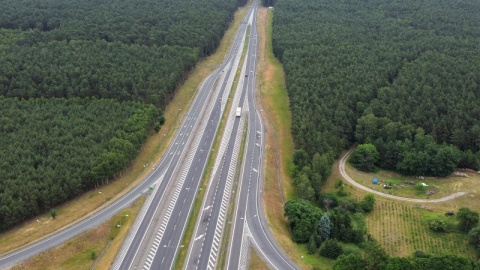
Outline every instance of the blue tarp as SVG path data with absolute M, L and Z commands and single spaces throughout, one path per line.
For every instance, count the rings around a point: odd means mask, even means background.
M 378 184 L 378 180 L 379 179 L 375 178 L 372 180 L 372 184 Z

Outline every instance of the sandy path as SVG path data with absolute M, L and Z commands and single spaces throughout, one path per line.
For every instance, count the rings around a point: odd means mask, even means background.
M 393 199 L 411 202 L 424 203 L 434 203 L 443 202 L 468 194 L 465 192 L 457 192 L 442 198 L 434 199 L 418 199 L 402 197 L 384 193 L 372 189 L 362 185 L 358 183 L 354 180 L 346 173 L 345 168 L 345 163 L 350 154 L 351 154 L 352 150 L 348 151 L 341 159 L 339 163 L 339 170 L 343 178 L 355 187 L 376 195 L 377 195 Z

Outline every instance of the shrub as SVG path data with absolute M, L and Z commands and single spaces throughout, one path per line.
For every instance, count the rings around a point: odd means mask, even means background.
M 357 254 L 350 254 L 348 255 L 341 255 L 336 261 L 333 267 L 334 270 L 341 270 L 366 269 L 368 263 Z
M 323 246 L 320 250 L 320 255 L 327 258 L 335 259 L 340 256 L 343 252 L 343 250 L 341 246 L 339 245 L 337 241 L 333 239 L 329 239 L 324 242 Z
M 360 204 L 362 208 L 366 213 L 370 213 L 373 209 L 374 208 L 375 198 L 373 195 L 374 194 L 367 194 L 361 202 Z
M 341 186 L 338 188 L 337 195 L 340 197 L 344 197 L 348 195 L 346 191 L 345 191 L 343 186 Z
M 317 239 L 316 234 L 312 234 L 310 237 L 309 241 L 308 252 L 310 254 L 316 253 L 315 252 L 317 248 L 316 237 Z
M 429 227 L 432 231 L 439 232 L 445 232 L 447 229 L 447 223 L 444 221 L 440 219 L 437 218 L 433 220 L 429 223 Z
M 468 238 L 469 244 L 473 245 L 475 246 L 480 244 L 480 226 L 477 226 L 469 231 Z
M 463 232 L 468 232 L 473 228 L 478 225 L 479 221 L 479 213 L 473 211 L 468 208 L 464 207 L 463 207 L 461 208 L 460 208 L 457 214 L 457 219 L 459 222 L 458 227 L 459 225 L 459 230 Z
M 319 201 L 321 208 L 323 208 L 327 211 L 334 208 L 338 205 L 338 200 L 334 193 L 322 193 L 320 196 Z

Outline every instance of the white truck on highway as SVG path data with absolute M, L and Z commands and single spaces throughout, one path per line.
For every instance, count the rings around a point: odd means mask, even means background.
M 236 117 L 240 117 L 241 115 L 241 111 L 242 111 L 241 107 L 237 107 L 236 112 Z

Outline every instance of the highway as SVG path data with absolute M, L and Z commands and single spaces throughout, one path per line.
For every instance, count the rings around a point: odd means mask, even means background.
M 249 75 L 245 70 L 245 66 L 249 65 L 250 59 L 246 58 L 242 70 L 230 111 L 227 117 L 227 123 L 216 159 L 205 197 L 202 204 L 201 212 L 198 216 L 186 261 L 184 264 L 184 269 L 214 269 L 217 263 L 226 216 L 232 185 L 234 180 L 235 172 L 243 131 L 245 117 L 237 117 L 236 112 L 237 108 L 243 108 L 246 94 L 246 91 L 239 91 L 246 85 L 244 78 Z M 256 12 L 256 6 L 253 11 L 244 21 L 247 26 Z
M 145 215 L 139 215 L 133 227 L 111 269 L 172 269 L 189 218 L 208 159 L 230 92 L 241 55 L 246 31 L 246 24 L 242 23 L 235 38 L 232 49 L 222 64 L 209 79 L 215 77 L 215 82 L 203 110 L 186 113 L 188 117 L 195 118 L 196 123 L 192 124 L 192 130 L 186 131 L 194 136 L 185 142 L 187 151 L 178 152 L 178 159 L 173 160 L 165 172 L 165 179 L 173 179 L 169 181 L 164 181 L 165 186 L 158 189 L 152 200 L 145 204 L 144 209 Z
M 237 198 L 235 214 L 228 258 L 225 266 L 229 269 L 246 269 L 248 260 L 248 252 L 251 242 L 263 260 L 273 269 L 298 269 L 277 244 L 269 231 L 264 219 L 261 197 L 261 187 L 260 182 L 263 169 L 263 143 L 264 133 L 263 124 L 255 103 L 257 39 L 256 16 L 258 4 L 254 2 L 252 15 L 247 20 L 251 30 L 244 63 L 240 77 L 242 81 L 238 85 L 230 114 L 227 120 L 231 127 L 226 129 L 222 138 L 222 146 L 216 161 L 205 198 L 198 216 L 194 233 L 190 241 L 189 251 L 183 269 L 215 269 L 220 267 L 218 263 L 220 250 L 227 245 L 224 236 L 224 231 L 227 220 L 226 214 L 232 193 L 232 189 L 237 167 L 238 149 L 244 137 L 244 131 L 247 130 L 246 136 L 245 149 L 238 186 L 239 194 Z M 237 106 L 242 108 L 243 113 L 241 117 L 235 117 L 235 110 Z

